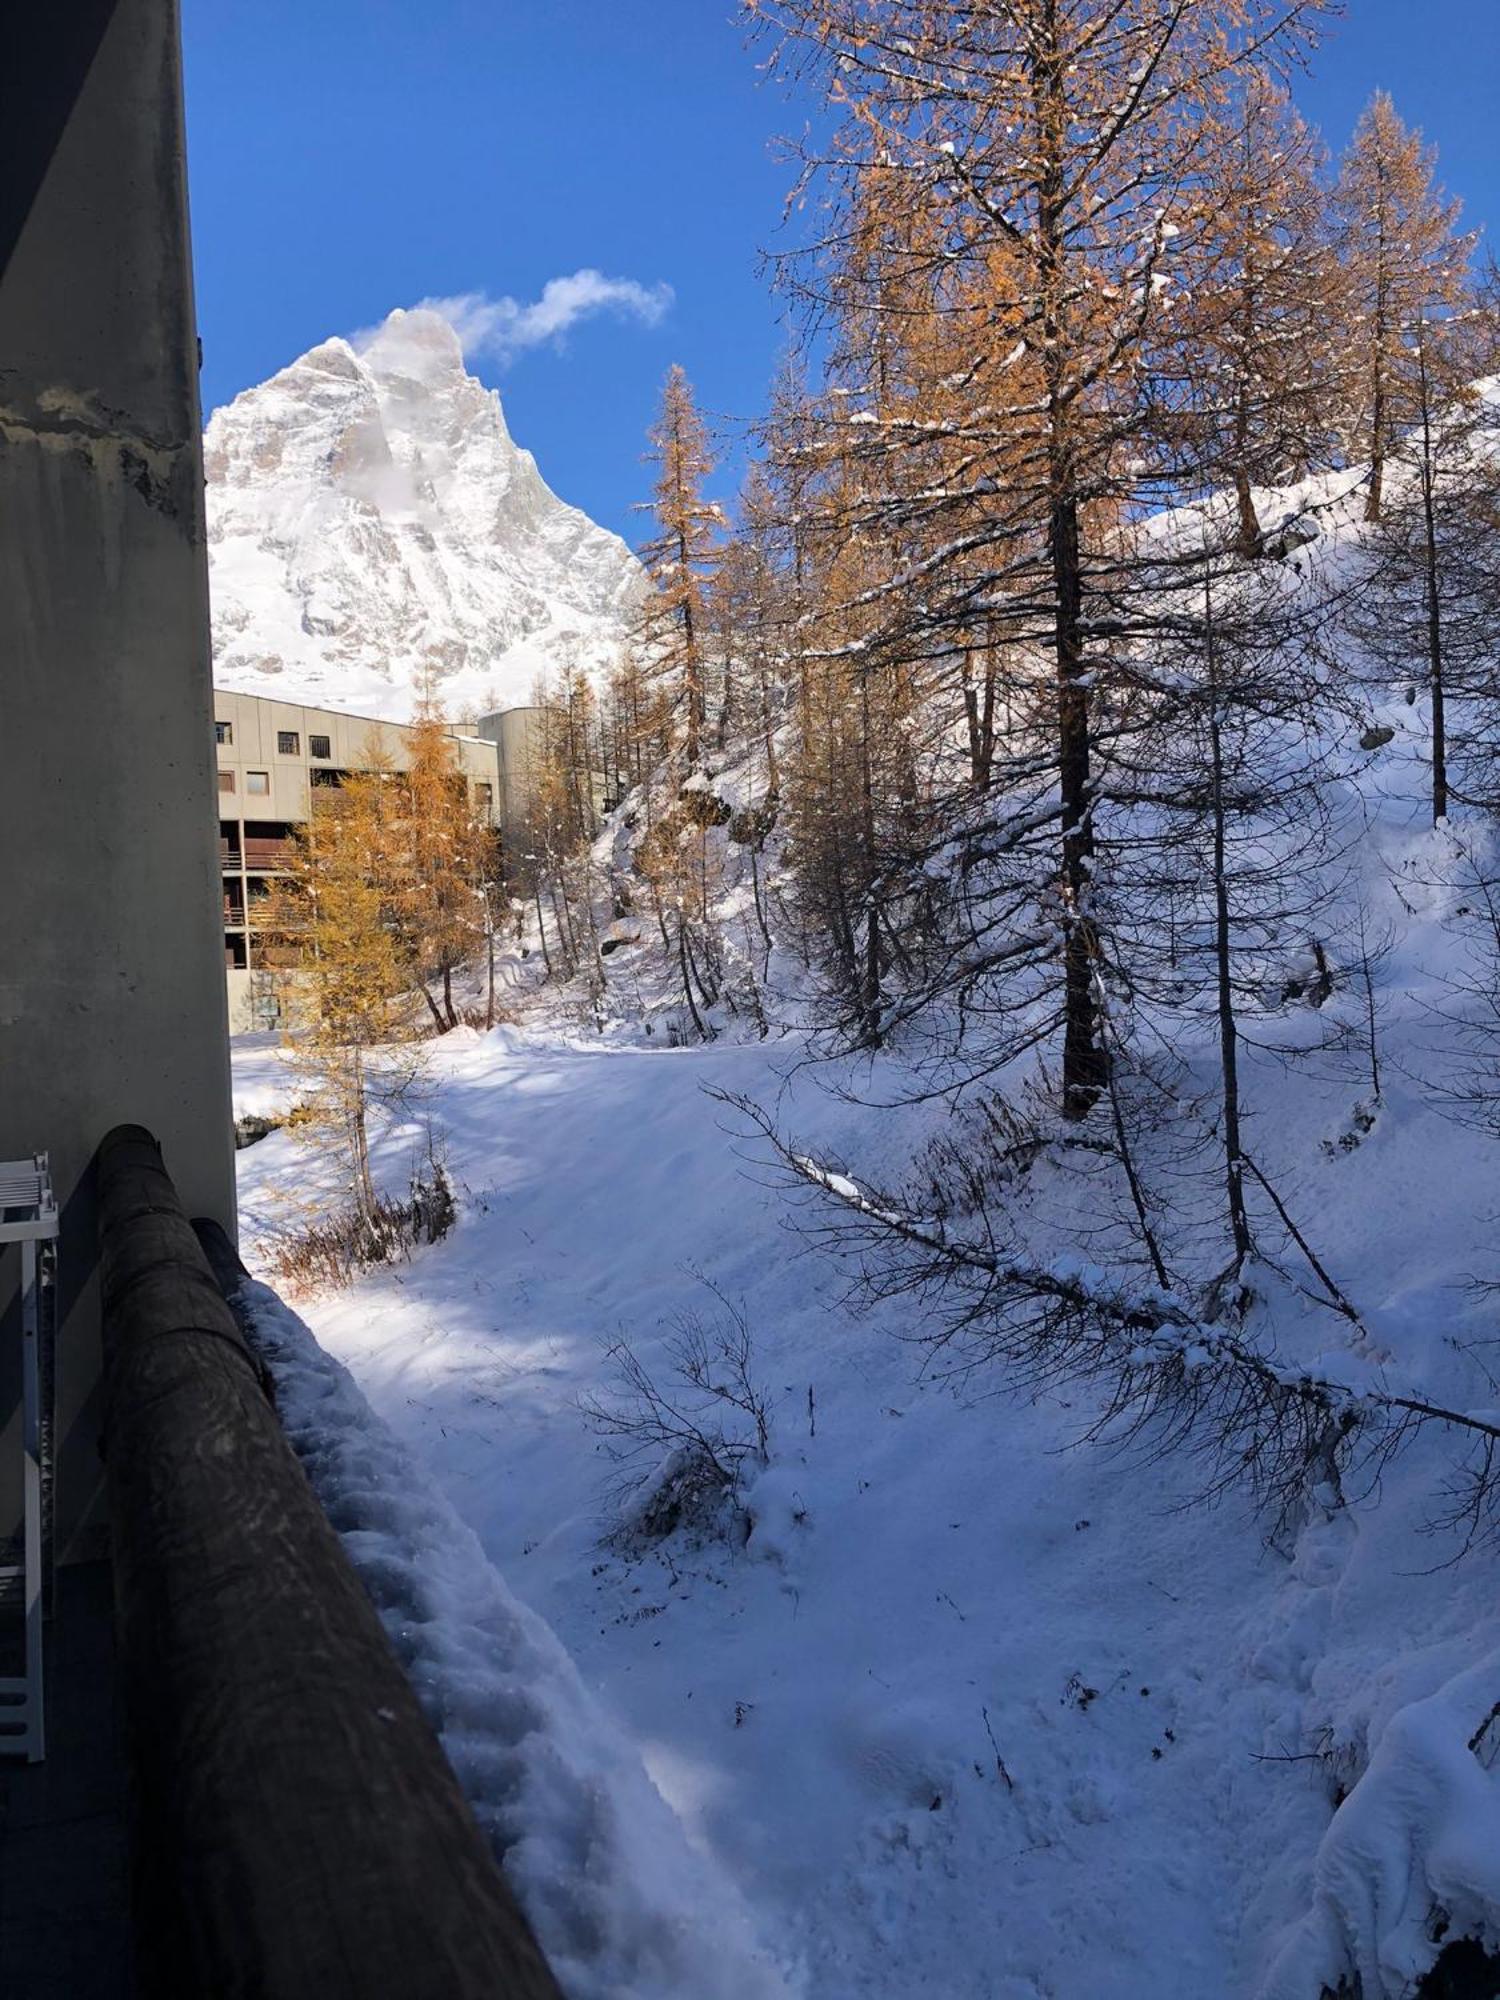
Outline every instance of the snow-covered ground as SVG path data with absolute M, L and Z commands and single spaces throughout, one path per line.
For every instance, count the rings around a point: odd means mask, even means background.
M 796 1991 L 821 2000 L 1218 2000 L 1313 2000 L 1360 1952 L 1367 1999 L 1410 1991 L 1434 1901 L 1479 1924 L 1499 1909 L 1500 1789 L 1483 1723 L 1500 1694 L 1500 1602 L 1493 1555 L 1427 1532 L 1452 1441 L 1430 1433 L 1341 1511 L 1318 1509 L 1273 1545 L 1240 1494 L 1199 1506 L 1192 1464 L 1132 1460 L 1075 1443 L 1088 1412 L 1078 1399 L 1008 1400 L 994 1377 L 923 1378 L 910 1305 L 863 1312 L 843 1295 L 843 1275 L 803 1249 L 758 1144 L 705 1086 L 754 1096 L 821 1159 L 893 1177 L 938 1110 L 877 1114 L 834 1093 L 857 1076 L 848 1064 L 807 1065 L 801 1040 L 677 1049 L 586 1039 L 544 1025 L 454 1034 L 435 1046 L 424 1118 L 386 1131 L 378 1159 L 394 1186 L 437 1131 L 462 1202 L 455 1235 L 347 1291 L 293 1302 L 519 1597 L 570 1654 L 612 1746 L 625 1737 L 706 1864 L 702 1932 L 726 1935 L 737 1898 Z M 1330 1069 L 1258 1064 L 1249 1091 L 1256 1144 L 1374 1330 L 1398 1387 L 1418 1380 L 1476 1402 L 1493 1308 L 1464 1289 L 1495 1202 L 1493 1143 L 1438 1116 L 1413 1079 L 1426 1034 L 1422 967 L 1439 956 L 1438 923 L 1421 909 L 1431 843 L 1392 849 L 1417 916 L 1383 975 L 1391 1083 L 1371 1132 L 1350 1123 L 1358 1084 Z M 771 1415 L 770 1468 L 750 1486 L 745 1544 L 678 1535 L 642 1554 L 613 1545 L 615 1472 L 579 1403 L 615 1391 L 608 1343 L 626 1339 L 662 1383 L 677 1316 L 718 1310 L 704 1279 L 743 1308 Z M 278 1132 L 239 1155 L 247 1255 L 252 1267 L 321 1171 L 292 1133 Z M 237 1109 L 263 1111 L 291 1092 L 274 1044 L 251 1038 L 236 1050 Z M 605 1988 L 627 2000 L 665 2000 L 667 1986 L 647 1976 Z M 763 1992 L 748 1957 L 725 1991 Z
M 674 987 L 648 924 L 612 930 L 602 1035 L 581 998 L 538 991 L 536 960 L 505 959 L 507 1026 L 435 1042 L 422 1100 L 379 1132 L 378 1171 L 398 1191 L 435 1140 L 461 1197 L 455 1235 L 347 1291 L 294 1302 L 356 1389 L 290 1322 L 273 1339 L 314 1475 L 399 1491 L 367 1573 L 480 1814 L 504 1845 L 535 1824 L 507 1864 L 576 2000 L 758 2000 L 778 1984 L 811 2000 L 1313 2000 L 1357 1972 L 1364 2000 L 1407 1997 L 1434 1954 L 1434 1913 L 1500 1946 L 1500 1605 L 1494 1546 L 1437 1529 L 1466 1441 L 1437 1427 L 1275 1530 L 1234 1484 L 1210 1507 L 1191 1456 L 1118 1455 L 1079 1442 L 1096 1410 L 1084 1391 L 1016 1399 L 993 1371 L 954 1374 L 911 1299 L 866 1306 L 797 1231 L 816 1194 L 792 1200 L 729 1094 L 760 1103 L 837 1191 L 896 1182 L 949 1115 L 941 1102 L 905 1103 L 903 1058 L 813 1060 L 795 968 L 777 957 L 763 990 L 785 1032 L 751 1042 L 753 1013 L 718 1013 L 715 1044 L 673 1049 Z M 1263 1200 L 1255 1342 L 1326 1380 L 1481 1414 L 1496 1403 L 1494 1278 L 1497 1142 L 1447 1115 L 1465 839 L 1426 822 L 1424 710 L 1398 690 L 1371 705 L 1373 752 L 1350 750 L 1339 795 L 1341 925 L 1368 924 L 1382 1089 L 1374 1098 L 1364 987 L 1345 978 L 1323 1007 L 1270 1004 L 1242 1051 L 1248 1147 L 1361 1317 L 1361 1331 L 1309 1298 L 1322 1282 Z M 619 1403 L 621 1342 L 668 1394 L 684 1315 L 709 1323 L 740 1309 L 770 1416 L 769 1466 L 749 1476 L 739 1534 L 621 1540 L 628 1502 L 588 1407 Z M 239 1156 L 248 1259 L 339 1193 L 328 1167 L 287 1131 Z M 1023 1198 L 1046 1255 L 1089 1257 L 1110 1238 L 1094 1179 L 1059 1152 L 1034 1170 Z M 1361 530 L 1343 479 L 1278 496 L 1342 565 Z M 236 1110 L 271 1114 L 294 1090 L 273 1039 L 237 1045 Z M 731 956 L 756 940 L 744 854 L 727 842 L 715 916 Z M 1187 1083 L 1214 1103 L 1212 1023 L 1173 1024 Z M 594 853 L 600 880 L 628 871 L 628 815 L 616 816 Z M 749 763 L 714 774 L 716 793 L 741 808 L 765 789 Z M 564 1691 L 517 1714 L 516 1689 L 541 1670 Z

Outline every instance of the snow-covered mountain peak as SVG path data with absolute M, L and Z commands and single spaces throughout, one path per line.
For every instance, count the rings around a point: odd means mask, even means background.
M 467 378 L 460 341 L 450 322 L 437 312 L 423 308 L 397 309 L 362 341 L 360 351 L 370 372 L 383 379 L 404 378 L 421 382 L 441 381 L 447 378 Z
M 368 336 L 322 342 L 211 417 L 205 439 L 216 681 L 228 687 L 400 719 L 411 709 L 414 687 L 430 669 L 450 711 L 527 702 L 539 673 L 564 659 L 602 668 L 628 624 L 641 573 L 624 543 L 550 492 L 530 455 L 510 437 L 498 395 L 468 373 L 457 337 L 440 314 L 398 310 Z

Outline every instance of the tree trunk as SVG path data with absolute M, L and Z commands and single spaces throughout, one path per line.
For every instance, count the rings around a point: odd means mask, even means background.
M 1435 496 L 1436 469 L 1431 429 L 1431 395 L 1427 370 L 1425 340 L 1418 339 L 1418 355 L 1423 447 L 1421 486 L 1423 504 L 1425 608 L 1432 737 L 1431 764 L 1432 811 L 1435 826 L 1446 817 L 1448 808 L 1444 656 Z
M 963 695 L 968 741 L 971 785 L 975 791 L 984 792 L 990 784 L 994 754 L 994 723 L 997 675 L 993 648 L 985 646 L 982 690 L 973 677 L 973 651 L 966 651 L 963 675 Z
M 986 645 L 982 704 L 979 723 L 979 763 L 976 775 L 976 789 L 983 791 L 989 788 L 993 770 L 995 747 L 995 712 L 998 674 L 995 649 Z
M 1091 717 L 1085 675 L 1082 624 L 1083 597 L 1079 486 L 1066 377 L 1067 317 L 1067 201 L 1065 165 L 1072 121 L 1066 94 L 1066 58 L 1060 42 L 1055 0 L 1043 0 L 1031 69 L 1039 154 L 1036 253 L 1039 261 L 1044 369 L 1049 419 L 1048 462 L 1050 497 L 1049 552 L 1055 620 L 1058 750 L 1061 815 L 1061 895 L 1064 931 L 1064 1027 L 1062 1113 L 1071 1122 L 1087 1117 L 1103 1088 L 1107 1071 L 1093 989 L 1093 947 L 1088 908 L 1093 841 L 1091 823 Z
M 969 648 L 964 648 L 964 723 L 968 728 L 968 780 L 977 792 L 980 788 L 980 690 L 974 686 L 974 655 Z
M 1083 682 L 1081 569 L 1077 501 L 1065 490 L 1063 498 L 1054 500 L 1052 523 L 1052 559 L 1057 608 L 1058 741 L 1062 837 L 1062 896 L 1064 912 L 1064 994 L 1063 1115 L 1071 1121 L 1087 1117 L 1107 1079 L 1107 1059 L 1101 1043 L 1094 990 L 1093 941 L 1088 905 L 1092 854 L 1089 697 Z
M 864 849 L 862 873 L 865 903 L 865 935 L 860 984 L 860 1046 L 873 1049 L 881 1045 L 881 963 L 879 913 L 875 884 L 878 863 L 875 818 L 871 720 L 868 675 L 860 675 L 861 772 L 861 833 Z
M 865 928 L 866 934 L 863 968 L 861 1046 L 870 1049 L 878 1048 L 882 1042 L 880 925 L 878 906 L 872 889 L 868 894 Z
M 779 792 L 779 774 L 768 677 L 762 664 L 760 675 L 760 693 L 762 730 L 767 766 L 768 800 L 775 800 Z
M 1234 478 L 1238 526 L 1236 544 L 1237 552 L 1250 558 L 1257 555 L 1261 547 L 1261 527 L 1254 503 L 1251 482 L 1242 464 L 1236 464 Z
M 431 1014 L 439 1036 L 447 1031 L 447 1025 L 436 1001 L 425 980 L 419 980 L 420 989 Z
M 565 891 L 560 895 L 558 884 L 555 877 L 549 889 L 559 941 L 559 949 L 565 959 L 566 975 L 570 977 L 577 967 L 578 955 L 568 902 Z
M 764 907 L 759 861 L 759 843 L 752 842 L 749 849 L 754 905 L 758 926 L 765 946 L 765 959 L 762 971 L 762 980 L 768 973 L 770 955 L 773 947 Z
M 1240 293 L 1240 352 L 1236 390 L 1233 453 L 1233 471 L 1237 516 L 1237 551 L 1248 557 L 1256 556 L 1261 550 L 1261 526 L 1254 503 L 1248 467 L 1250 414 L 1246 375 L 1251 344 L 1257 337 L 1258 311 L 1253 269 L 1253 243 L 1254 227 L 1253 220 L 1247 234 L 1245 282 Z
M 363 1052 L 356 1046 L 351 1050 L 350 1091 L 348 1113 L 354 1193 L 357 1213 L 367 1228 L 372 1226 L 377 1199 L 371 1171 L 367 1128 Z
M 1381 520 L 1385 450 L 1385 391 L 1383 362 L 1377 362 L 1372 401 L 1371 449 L 1371 468 L 1364 519 L 1375 524 Z
M 1383 170 L 1380 176 L 1381 201 L 1377 240 L 1375 281 L 1376 293 L 1372 336 L 1371 469 L 1365 513 L 1366 521 L 1377 522 L 1381 519 L 1386 438 L 1386 348 L 1390 282 L 1387 258 L 1387 238 L 1388 222 Z
M 539 873 L 534 883 L 534 896 L 540 943 L 546 971 L 549 979 L 553 976 L 553 966 L 547 942 Z
M 701 752 L 701 738 L 705 715 L 705 696 L 701 658 L 698 651 L 692 596 L 692 575 L 686 536 L 679 531 L 679 561 L 683 584 L 682 618 L 684 641 L 684 660 L 683 664 L 686 723 L 685 753 L 688 776 L 698 769 Z
M 685 925 L 680 909 L 678 913 L 677 938 L 679 966 L 685 1000 L 693 1023 L 701 1041 L 707 1041 L 712 1038 L 699 1013 L 692 990 L 692 980 L 687 951 Z
M 1209 671 L 1211 808 L 1213 817 L 1213 864 L 1217 1006 L 1220 1037 L 1226 1192 L 1236 1274 L 1251 1252 L 1251 1241 L 1244 1201 L 1236 1018 L 1234 1013 L 1231 958 L 1232 930 L 1227 878 L 1222 740 L 1212 608 L 1209 604 L 1207 638 Z

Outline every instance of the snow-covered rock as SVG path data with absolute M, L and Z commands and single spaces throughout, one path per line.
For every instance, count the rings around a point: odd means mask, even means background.
M 624 542 L 551 493 L 530 454 L 511 440 L 498 395 L 467 373 L 453 328 L 433 311 L 397 311 L 357 346 L 340 337 L 327 340 L 212 415 L 205 437 L 215 680 L 225 688 L 402 719 L 411 709 L 414 686 L 429 668 L 449 711 L 526 703 L 538 673 L 565 658 L 592 669 L 605 663 L 628 623 L 642 573 Z

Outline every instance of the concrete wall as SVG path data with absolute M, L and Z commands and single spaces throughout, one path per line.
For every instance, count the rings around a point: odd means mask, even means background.
M 530 810 L 534 801 L 546 743 L 548 711 L 545 707 L 531 706 L 496 712 L 479 718 L 475 726 L 480 736 L 496 744 L 499 764 L 502 839 L 515 857 L 519 855 Z
M 301 975 L 293 972 L 243 968 L 227 968 L 225 973 L 229 1027 L 231 1036 L 255 1033 L 281 1032 L 285 1014 L 284 1001 L 289 982 L 295 982 Z
M 156 1131 L 187 1208 L 233 1224 L 233 1180 L 218 871 L 200 428 L 186 205 L 176 0 L 71 0 L 10 10 L 0 84 L 7 171 L 0 178 L 0 1158 L 50 1150 L 63 1218 L 57 1396 L 57 1552 L 91 1554 L 98 1526 L 99 1334 L 90 1159 L 105 1130 L 134 1119 Z M 16 1459 L 14 1255 L 0 1263 L 0 1482 Z M 0 1534 L 14 1521 L 14 1484 L 0 1483 Z

